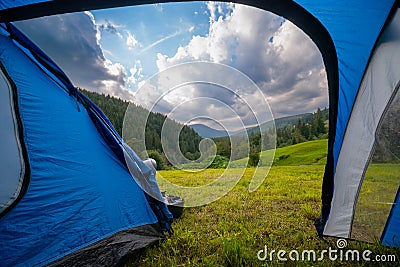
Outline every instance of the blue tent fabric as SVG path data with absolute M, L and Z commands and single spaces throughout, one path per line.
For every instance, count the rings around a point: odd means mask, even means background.
M 126 145 L 115 129 L 112 124 L 102 111 L 88 98 L 77 90 L 72 84 L 69 79 L 61 69 L 39 48 L 14 26 L 10 23 L 5 23 L 5 25 L 11 38 L 19 45 L 28 51 L 31 58 L 37 60 L 37 64 L 41 65 L 41 69 L 54 79 L 63 88 L 78 101 L 83 104 L 97 129 L 113 152 L 114 152 L 121 162 L 128 168 L 126 153 L 128 152 L 123 150 L 129 149 L 128 153 L 133 157 L 135 164 L 139 165 L 140 170 L 136 174 L 142 177 L 134 177 L 136 181 L 141 186 L 150 182 L 155 185 L 150 188 L 151 192 L 146 192 L 158 197 L 158 201 L 151 201 L 152 204 L 159 206 L 159 209 L 163 211 L 163 216 L 160 217 L 172 218 L 172 214 L 168 210 L 166 204 L 162 202 L 162 197 L 155 179 L 155 171 L 150 170 L 146 165 L 142 163 L 140 159 L 133 150 Z M 167 232 L 170 228 L 171 222 L 164 222 L 162 226 Z M 79 105 L 77 105 L 78 112 L 80 110 Z
M 399 234 L 400 224 L 400 187 L 399 187 L 394 201 L 392 205 L 392 208 L 390 213 L 384 230 L 381 237 L 381 241 L 383 245 L 395 247 L 400 247 L 400 238 Z
M 41 2 L 45 2 L 48 0 L 37 1 L 39 0 L 29 1 L 22 0 L 19 0 L 15 1 L 1 1 L 0 4 L 0 9 L 4 9 L 13 8 L 20 6 L 22 6 L 36 3 Z
M 11 38 L 17 42 L 20 45 L 26 49 L 28 49 L 35 58 L 39 62 L 53 75 L 64 85 L 66 90 L 68 90 L 70 94 L 76 94 L 77 90 L 72 84 L 68 78 L 65 74 L 48 56 L 29 39 L 17 29 L 14 25 L 10 23 L 6 23 L 5 25 Z
M 43 265 L 118 232 L 135 227 L 154 224 L 158 221 L 147 201 L 144 193 L 132 178 L 126 168 L 99 133 L 86 112 L 80 112 L 76 107 L 76 100 L 63 90 L 51 79 L 7 37 L 0 35 L 1 62 L 18 89 L 18 103 L 24 131 L 24 141 L 28 152 L 31 174 L 28 190 L 18 204 L 0 219 L 0 263 L 5 266 L 18 265 L 22 258 L 27 265 Z M 83 111 L 84 106 L 78 103 Z

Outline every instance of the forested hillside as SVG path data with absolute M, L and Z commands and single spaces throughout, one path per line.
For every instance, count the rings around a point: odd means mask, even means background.
M 327 109 L 322 110 L 318 109 L 315 113 L 311 114 L 299 115 L 280 119 L 279 128 L 276 124 L 276 147 L 284 147 L 308 141 L 326 139 L 328 138 L 326 123 L 328 113 Z M 253 128 L 249 132 L 248 142 L 244 134 L 231 136 L 232 137 L 237 148 L 234 154 L 232 154 L 230 138 L 228 137 L 213 138 L 217 146 L 217 153 L 223 156 L 235 160 L 250 156 L 249 164 L 252 166 L 256 166 L 258 162 L 258 153 L 265 150 L 271 149 L 275 147 L 274 139 L 273 137 L 274 133 L 273 128 L 269 127 L 261 126 L 264 140 L 261 141 L 261 135 L 259 129 L 258 131 Z M 247 151 L 247 141 L 249 144 L 249 151 Z
M 306 117 L 302 119 L 298 119 L 295 123 L 289 123 L 283 127 L 277 127 L 277 147 L 284 147 L 286 146 L 313 140 L 325 139 L 328 138 L 327 134 L 328 130 L 325 123 L 328 119 L 328 109 L 320 110 L 318 107 L 318 110 L 310 116 Z
M 129 124 L 132 131 L 128 133 L 124 132 L 125 141 L 142 157 L 142 149 L 140 145 L 142 141 L 137 139 L 143 134 L 139 132 L 133 132 L 136 130 L 140 131 L 139 127 L 135 127 L 135 122 L 145 118 L 148 114 L 145 133 L 145 148 L 151 157 L 158 157 L 165 162 L 165 158 L 163 148 L 161 144 L 161 130 L 165 121 L 168 120 L 173 129 L 178 129 L 182 128 L 179 135 L 179 144 L 182 154 L 191 159 L 195 159 L 199 157 L 200 153 L 198 149 L 201 138 L 194 130 L 187 126 L 184 126 L 174 121 L 168 119 L 165 115 L 157 113 L 149 113 L 143 108 L 127 101 L 111 96 L 88 91 L 80 88 L 80 91 L 93 101 L 106 115 L 114 126 L 118 133 L 122 136 L 122 130 L 125 113 L 129 104 L 129 119 L 132 121 Z

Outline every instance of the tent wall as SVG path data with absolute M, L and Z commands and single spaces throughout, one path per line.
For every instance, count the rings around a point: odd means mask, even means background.
M 397 92 L 400 79 L 400 70 L 398 66 L 400 59 L 400 12 L 397 12 L 391 23 L 386 28 L 376 48 L 359 90 L 346 131 L 340 155 L 339 156 L 334 181 L 335 187 L 330 215 L 325 227 L 324 234 L 333 236 L 344 237 L 350 237 L 355 207 L 361 184 L 371 157 L 375 140 L 375 134 L 382 116 L 393 98 Z
M 22 190 L 24 184 L 25 172 L 25 161 L 22 148 L 23 144 L 20 143 L 19 126 L 15 106 L 14 95 L 12 85 L 10 84 L 6 75 L 0 67 L 0 121 L 2 122 L 2 126 L 0 129 L 0 138 L 1 142 L 0 157 L 1 182 L 0 193 L 0 214 L 6 211 L 18 198 Z
M 0 36 L 0 60 L 9 79 L 9 83 L 13 82 L 17 91 L 18 107 L 24 135 L 23 140 L 26 146 L 30 165 L 30 181 L 26 193 L 15 206 L 0 218 L 0 265 L 8 266 L 27 265 L 43 265 L 80 250 L 117 233 L 140 227 L 151 228 L 158 221 L 149 205 L 143 192 L 131 176 L 126 167 L 118 158 L 97 130 L 85 108 L 77 99 L 66 91 L 56 77 L 45 71 L 29 52 L 17 44 L 3 32 Z M 139 240 L 130 240 L 139 247 L 161 239 L 161 233 L 158 237 L 142 235 Z M 114 245 L 109 243 L 108 250 L 113 251 Z

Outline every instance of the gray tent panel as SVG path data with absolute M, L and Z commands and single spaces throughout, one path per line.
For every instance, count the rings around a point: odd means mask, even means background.
M 14 106 L 13 91 L 12 87 L 2 70 L 0 72 L 0 119 L 1 123 L 0 132 L 1 147 L 0 150 L 0 166 L 2 181 L 0 188 L 0 213 L 10 206 L 18 197 L 21 191 L 25 172 L 25 168 L 21 146 L 19 139 L 18 126 L 16 118 Z

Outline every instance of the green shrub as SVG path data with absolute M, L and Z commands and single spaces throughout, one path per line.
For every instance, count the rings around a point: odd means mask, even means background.
M 216 169 L 221 168 L 226 168 L 228 166 L 229 160 L 229 159 L 223 156 L 217 155 L 216 155 L 213 161 L 207 168 L 212 168 Z
M 250 153 L 248 162 L 248 166 L 251 167 L 256 167 L 258 165 L 260 157 L 260 153 L 256 152 L 254 153 Z
M 157 170 L 164 170 L 166 165 L 165 162 L 166 164 L 164 157 L 161 153 L 156 150 L 151 150 L 147 151 L 149 158 L 151 158 L 155 160 L 157 164 Z

